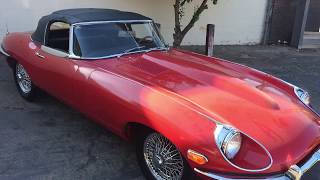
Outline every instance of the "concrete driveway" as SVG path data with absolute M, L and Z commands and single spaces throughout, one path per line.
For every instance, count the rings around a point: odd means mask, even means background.
M 45 94 L 41 95 L 35 103 L 26 103 L 17 93 L 13 80 L 11 72 L 4 61 L 0 57 L 0 179 L 47 180 L 55 179 L 60 180 L 102 180 L 144 179 L 137 164 L 133 147 L 116 136 L 92 122 L 70 108 L 62 104 L 55 99 Z M 275 75 L 309 90 L 313 96 L 315 110 L 320 110 L 320 51 L 297 52 L 293 49 L 283 47 L 243 46 L 222 46 L 215 49 L 217 56 L 251 66 Z M 317 174 L 313 174 L 309 179 L 320 179 L 320 168 Z M 196 47 L 191 48 L 196 51 L 202 51 Z

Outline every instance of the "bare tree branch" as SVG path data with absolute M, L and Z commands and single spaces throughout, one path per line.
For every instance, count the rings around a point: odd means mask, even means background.
M 208 1 L 210 1 L 214 4 L 217 4 L 218 0 L 202 0 L 202 2 L 199 7 L 197 7 L 191 19 L 184 29 L 182 31 L 181 26 L 181 24 L 182 18 L 184 14 L 184 6 L 186 3 L 190 3 L 194 1 L 192 0 L 175 0 L 174 8 L 175 16 L 175 24 L 173 37 L 174 39 L 173 46 L 176 47 L 180 46 L 182 41 L 186 35 L 192 28 L 199 19 L 201 14 L 207 9 L 208 9 Z
M 199 19 L 200 16 L 204 10 L 208 9 L 208 5 L 207 4 L 208 0 L 203 0 L 203 1 L 199 7 L 197 9 L 193 15 L 190 21 L 187 26 L 183 29 L 182 34 L 185 35 L 186 35 L 187 31 L 188 33 L 194 25 Z
M 184 0 L 179 4 L 182 6 L 186 5 L 185 4 L 185 3 L 189 2 L 188 3 L 193 1 L 191 0 Z

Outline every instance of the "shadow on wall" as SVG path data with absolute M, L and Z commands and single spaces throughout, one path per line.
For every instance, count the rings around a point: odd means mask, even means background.
M 318 0 L 311 0 L 310 5 L 309 12 L 307 20 L 306 27 L 305 31 L 316 32 L 320 32 L 320 1 Z

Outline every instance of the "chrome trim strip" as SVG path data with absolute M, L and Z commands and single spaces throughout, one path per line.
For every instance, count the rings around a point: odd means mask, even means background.
M 74 30 L 74 27 L 77 25 L 87 25 L 98 24 L 109 23 L 122 22 L 126 23 L 135 22 L 154 22 L 151 20 L 120 20 L 116 21 L 95 21 L 87 22 L 75 23 L 70 25 L 69 40 L 69 56 L 67 56 L 71 59 L 86 59 L 90 60 L 105 59 L 117 57 L 124 55 L 122 53 L 108 56 L 101 57 L 87 58 L 83 58 L 74 54 L 73 49 L 74 42 L 73 44 L 74 38 L 73 34 Z M 50 22 L 46 25 L 46 29 L 44 35 L 44 40 L 43 44 L 45 45 L 46 41 L 46 36 L 49 24 L 52 24 L 52 22 Z M 144 51 L 139 51 L 135 52 L 132 53 L 135 53 L 146 52 Z M 128 54 L 130 54 L 129 52 Z
M 215 141 L 218 148 L 223 157 L 229 164 L 238 169 L 243 171 L 252 172 L 259 172 L 264 171 L 268 169 L 272 166 L 273 162 L 273 158 L 270 152 L 260 143 L 253 138 L 248 135 L 247 134 L 240 131 L 239 130 L 232 127 L 223 125 L 221 124 L 217 124 L 216 130 L 214 132 Z M 224 139 L 225 138 L 221 139 L 221 135 L 225 137 L 228 132 L 232 131 L 232 129 L 234 129 L 246 136 L 259 145 L 266 153 L 269 158 L 270 162 L 266 167 L 259 169 L 248 169 L 240 167 L 231 162 L 226 156 L 224 152 L 223 154 L 222 146 L 223 146 Z
M 246 65 L 241 64 L 233 62 L 219 58 L 215 57 L 215 59 L 219 59 L 218 60 L 226 62 L 237 65 L 247 68 L 251 70 L 254 70 L 258 72 L 271 77 L 283 83 L 288 85 L 289 86 L 293 87 L 293 91 L 296 88 L 300 88 L 280 78 L 275 76 L 262 71 L 248 66 Z M 311 107 L 307 105 L 303 102 L 302 102 L 300 98 L 298 98 L 305 106 L 319 117 L 320 117 L 320 114 L 317 112 Z M 191 53 L 199 55 L 203 56 L 205 55 L 198 54 L 193 52 Z M 205 57 L 207 57 L 206 55 Z
M 42 41 L 43 45 L 46 45 L 46 42 L 48 30 L 49 26 L 48 28 L 49 24 L 52 24 L 52 22 L 48 22 L 45 27 L 44 35 L 43 39 L 43 43 Z
M 304 173 L 311 169 L 316 163 L 320 162 L 320 149 L 315 153 L 314 153 L 312 157 L 301 167 L 302 172 Z
M 306 107 L 320 118 L 320 114 L 311 107 L 310 106 L 306 106 Z
M 115 75 L 119 77 L 138 84 L 151 90 L 158 93 L 163 95 L 174 101 L 197 113 L 205 118 L 206 118 L 216 124 L 216 126 L 220 125 L 224 125 L 229 127 L 233 127 L 230 125 L 228 125 L 224 124 L 217 120 L 211 117 L 210 112 L 209 110 L 202 106 L 196 103 L 189 99 L 171 91 L 161 88 L 164 91 L 177 97 L 178 97 L 183 100 L 204 111 L 205 112 L 200 112 L 200 111 L 191 106 L 181 102 L 169 96 L 164 93 L 160 92 L 159 90 L 155 90 L 154 88 L 147 86 L 141 83 L 118 74 L 112 72 L 104 69 L 102 68 L 97 68 L 100 69 L 102 71 Z M 263 145 L 259 142 L 247 134 L 242 131 L 238 129 L 237 130 L 251 139 L 263 148 L 267 153 L 271 159 L 271 161 L 270 166 L 263 170 L 266 170 L 270 168 L 272 166 L 273 162 L 273 158 L 270 152 L 266 149 L 264 145 Z M 258 172 L 260 171 L 250 170 L 247 172 Z M 238 169 L 245 171 L 247 171 L 245 169 L 239 168 Z M 223 154 L 224 153 L 221 153 L 223 158 L 225 158 Z M 219 150 L 220 150 L 219 146 L 217 146 Z M 233 166 L 232 163 L 229 165 Z M 230 163 L 230 161 L 226 161 L 229 163 Z
M 88 25 L 97 24 L 110 23 L 125 22 L 125 23 L 136 22 L 154 22 L 151 20 L 119 20 L 115 21 L 93 21 L 85 22 L 75 23 L 71 25 Z
M 43 42 L 41 42 L 41 46 L 43 46 L 47 48 L 49 48 L 55 51 L 60 51 L 62 55 L 63 54 L 66 52 L 56 49 L 52 48 L 48 46 L 47 46 L 46 42 L 47 44 L 47 34 L 50 29 L 50 28 L 52 24 L 57 22 L 61 22 L 69 25 L 69 24 L 64 22 L 65 21 L 53 21 L 52 23 L 52 21 L 47 23 L 45 29 Z M 70 47 L 71 41 L 70 41 L 72 37 L 71 33 L 72 31 L 72 27 L 70 24 L 69 32 L 69 50 L 66 57 L 70 58 L 74 57 L 70 54 Z M 30 37 L 33 42 L 32 36 L 30 36 Z M 56 54 L 51 54 L 54 55 Z M 50 27 L 49 26 L 50 24 Z
M 296 86 L 280 78 L 270 74 L 262 71 L 263 70 L 258 70 L 258 69 L 250 67 L 246 65 L 230 61 L 216 57 L 214 57 L 214 59 L 218 59 L 217 60 L 229 63 L 240 66 L 244 67 L 249 69 L 260 73 L 273 78 L 285 84 L 294 88 L 298 86 Z M 309 106 L 305 106 L 314 113 L 319 117 L 320 117 L 320 114 L 313 109 L 313 108 Z M 209 57 L 202 54 L 200 54 L 193 52 L 189 52 L 192 54 L 198 55 L 200 56 L 207 57 L 207 58 Z
M 213 179 L 222 180 L 265 180 L 263 179 L 268 180 L 266 179 L 271 180 L 291 180 L 290 178 L 284 175 L 280 176 L 269 177 L 259 178 L 247 179 L 249 178 L 228 178 L 217 174 L 205 172 L 200 170 L 196 168 L 194 168 L 194 171 L 205 176 Z
M 81 56 L 74 55 L 74 54 L 72 50 L 72 55 L 70 55 L 70 58 L 77 59 L 88 60 L 92 60 L 107 59 L 112 58 L 119 57 L 123 55 L 124 55 L 123 53 L 106 56 L 100 57 L 79 57 Z M 126 53 L 125 55 L 140 53 L 149 52 L 146 50 L 140 50 L 142 51 L 137 51 L 129 53 Z
M 197 113 L 212 122 L 216 124 L 216 126 L 220 125 L 234 128 L 230 125 L 227 125 L 220 122 L 210 116 L 210 111 L 204 107 L 178 94 L 168 90 L 161 88 L 164 91 L 177 97 L 178 97 L 183 100 L 204 111 L 205 112 L 201 112 L 193 107 L 179 101 L 169 96 L 164 93 L 154 89 L 154 88 L 147 86 L 141 83 L 131 79 L 127 78 L 123 76 L 104 69 L 102 68 L 97 68 L 100 69 L 102 71 L 115 75 L 119 77 L 138 84 L 151 90 L 158 93 L 163 95 L 183 106 L 196 113 Z M 271 166 L 263 170 L 265 170 L 269 169 L 272 166 L 273 162 L 273 158 L 270 152 L 266 149 L 264 145 L 263 145 L 259 142 L 247 134 L 238 129 L 237 130 L 251 139 L 263 148 L 271 158 Z M 250 171 L 250 170 L 247 172 L 258 172 L 256 171 Z M 246 171 L 245 169 L 241 169 L 240 167 L 240 170 Z M 219 150 L 220 150 L 219 146 L 217 146 Z M 222 153 L 221 152 L 223 158 L 224 157 Z M 232 164 L 232 163 L 230 165 L 234 166 Z M 227 161 L 228 163 L 230 162 L 228 161 Z
M 303 175 L 307 172 L 314 166 L 319 162 L 320 162 L 320 148 L 318 151 L 314 153 L 310 159 L 304 164 L 300 167 L 296 165 L 291 166 L 286 175 L 290 176 L 293 180 L 300 180 Z
M 253 180 L 271 179 L 272 180 L 301 180 L 302 176 L 306 173 L 319 162 L 320 162 L 320 148 L 319 150 L 315 152 L 309 160 L 300 167 L 296 165 L 291 166 L 289 170 L 284 174 L 282 174 L 278 176 L 269 177 L 265 177 L 253 178 Z M 213 179 L 226 180 L 247 180 L 249 179 L 233 178 L 228 178 L 218 174 L 207 172 L 202 171 L 196 168 L 194 168 L 194 171 L 205 176 Z
M 40 48 L 42 51 L 55 56 L 63 58 L 69 57 L 69 54 L 63 51 L 52 48 L 48 46 L 42 45 Z M 38 51 L 37 53 L 39 53 Z
M 273 75 L 271 75 L 260 70 L 255 69 L 248 66 L 242 65 L 244 66 L 251 69 L 255 70 L 266 75 L 268 75 L 277 80 L 292 87 L 294 92 L 294 94 L 296 94 L 295 90 L 296 88 L 300 89 L 302 88 L 297 87 L 297 86 L 290 83 L 280 78 Z M 320 117 L 320 114 L 317 112 L 311 107 L 307 105 L 298 97 L 298 98 L 305 106 L 319 117 Z M 234 64 L 240 65 L 242 64 L 238 64 L 236 63 Z
M 74 39 L 73 35 L 75 34 L 73 34 L 74 30 L 74 25 L 72 25 L 70 26 L 69 39 L 69 58 L 72 59 L 80 59 L 82 58 L 74 54 L 73 49 L 74 42 L 73 44 Z
M 320 117 L 320 114 L 313 109 L 310 105 L 308 105 L 302 101 L 302 99 L 298 96 L 297 91 L 298 90 L 300 89 L 308 93 L 308 92 L 303 89 L 298 87 L 294 85 L 292 85 L 293 89 L 293 90 L 295 94 L 299 100 L 304 105 L 310 110 L 314 113 L 319 117 Z
M 255 142 L 264 149 L 270 158 L 271 161 L 269 166 L 265 168 L 262 170 L 250 170 L 241 168 L 236 166 L 232 163 L 226 158 L 217 144 L 216 144 L 218 148 L 221 153 L 223 158 L 232 166 L 239 169 L 240 170 L 250 172 L 258 172 L 263 171 L 269 169 L 272 165 L 274 161 L 273 162 L 273 158 L 271 154 L 266 148 L 265 146 L 247 134 L 240 130 L 231 126 L 231 125 L 224 124 L 220 122 L 215 119 L 213 119 L 210 115 L 210 111 L 204 107 L 182 96 L 176 93 L 163 89 L 164 90 L 169 93 L 181 98 L 182 99 L 190 103 L 196 107 L 199 108 L 205 112 L 205 113 L 201 112 L 192 107 L 180 102 L 175 100 L 177 102 L 182 105 L 197 113 L 211 121 L 215 123 L 218 129 L 218 126 L 224 126 L 236 129 L 241 133 L 243 134 Z M 168 97 L 173 100 L 174 100 L 174 99 L 167 96 Z M 158 91 L 159 93 L 164 94 L 162 93 Z M 207 113 L 209 113 L 209 114 L 206 114 Z M 151 87 L 150 89 L 152 89 Z
M 310 105 L 310 94 L 305 90 L 301 88 L 295 86 L 294 88 L 294 92 L 297 97 L 305 104 L 308 106 Z M 304 98 L 308 97 L 309 99 L 309 103 L 304 102 L 302 97 L 300 97 L 298 93 L 300 91 L 302 91 L 304 94 Z
M 76 59 L 92 60 L 105 59 L 119 57 L 125 54 L 121 53 L 117 54 L 115 54 L 107 56 L 97 57 L 81 57 L 74 54 L 73 49 L 74 34 L 73 34 L 75 26 L 84 25 L 105 24 L 103 23 L 118 23 L 116 22 L 125 23 L 140 22 L 153 23 L 153 21 L 151 20 L 119 20 L 117 21 L 97 21 L 87 22 L 75 23 L 71 25 L 70 29 L 70 33 L 69 50 L 69 54 L 70 54 L 69 58 Z M 140 50 L 142 51 L 137 51 L 130 53 L 126 53 L 126 55 L 138 53 L 148 52 L 148 50 Z M 163 40 L 159 37 L 156 37 L 161 41 Z M 162 43 L 165 44 L 165 42 Z
M 4 55 L 8 57 L 10 57 L 10 55 L 9 54 L 5 52 L 4 48 L 2 47 L 2 43 L 0 46 L 0 52 Z

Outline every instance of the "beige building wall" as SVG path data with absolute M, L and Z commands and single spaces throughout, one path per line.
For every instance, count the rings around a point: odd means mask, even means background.
M 42 16 L 56 10 L 70 8 L 88 7 L 111 8 L 137 12 L 150 17 L 162 25 L 161 31 L 167 42 L 171 44 L 174 24 L 174 19 L 173 6 L 174 0 L 0 0 L 1 4 L 0 9 L 0 41 L 5 34 L 8 26 L 9 32 L 20 31 L 31 31 L 35 29 L 38 19 Z M 267 0 L 220 0 L 217 6 L 212 6 L 201 16 L 200 20 L 185 38 L 182 44 L 189 45 L 201 45 L 205 44 L 206 24 L 210 23 L 216 24 L 216 31 L 215 44 L 255 44 L 259 43 L 263 32 L 266 4 Z M 195 4 L 189 5 L 186 9 L 186 15 L 184 18 L 184 25 L 195 10 L 194 8 L 201 0 L 194 0 Z

